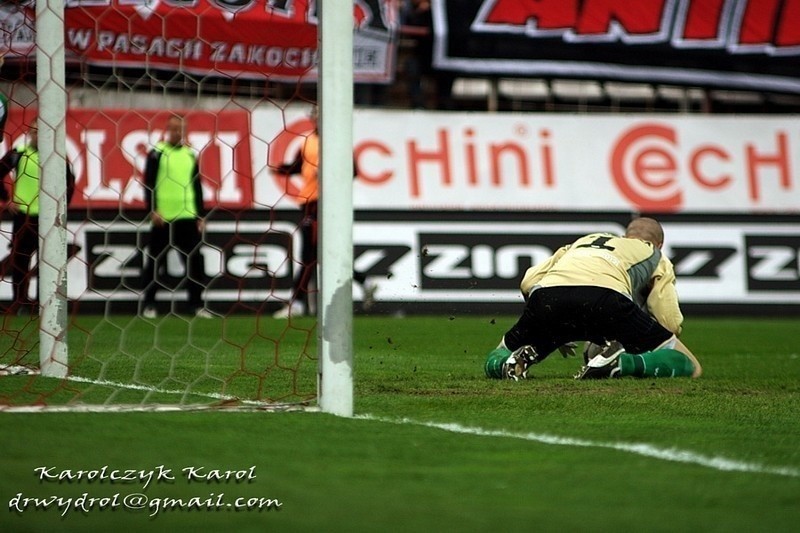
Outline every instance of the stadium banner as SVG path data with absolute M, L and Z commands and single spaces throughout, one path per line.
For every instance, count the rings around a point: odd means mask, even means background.
M 163 130 L 173 111 L 132 110 L 69 109 L 66 123 L 67 143 L 67 155 L 76 177 L 76 190 L 70 205 L 72 209 L 106 209 L 117 210 L 140 209 L 144 207 L 143 175 L 147 152 L 163 138 Z M 199 153 L 199 162 L 203 179 L 204 202 L 208 208 L 245 209 L 252 207 L 252 172 L 251 167 L 249 113 L 245 111 L 191 111 L 181 112 L 190 128 L 187 132 L 187 143 Z M 0 146 L 3 154 L 11 147 L 25 143 L 29 125 L 35 123 L 37 110 L 12 108 L 6 127 L 6 138 Z
M 546 0 L 521 2 L 517 0 L 444 0 L 432 3 L 435 35 L 434 64 L 437 68 L 474 75 L 615 80 L 800 93 L 800 0 L 626 0 L 610 2 L 606 0 Z
M 354 266 L 379 284 L 375 313 L 459 312 L 519 313 L 523 300 L 517 286 L 526 268 L 543 260 L 561 246 L 589 232 L 606 231 L 621 234 L 630 216 L 625 214 L 564 213 L 559 215 L 477 211 L 460 213 L 359 211 L 354 228 Z M 681 304 L 704 307 L 714 314 L 732 306 L 746 310 L 777 308 L 794 312 L 800 311 L 800 222 L 796 217 L 756 216 L 747 217 L 670 215 L 662 218 L 667 239 L 663 251 L 674 263 Z M 218 312 L 275 311 L 290 298 L 292 281 L 299 268 L 299 211 L 295 210 L 267 214 L 261 211 L 211 213 L 201 250 L 208 282 L 205 299 Z M 143 255 L 149 235 L 149 225 L 138 218 L 114 218 L 109 211 L 86 221 L 73 212 L 69 218 L 68 297 L 85 312 L 134 312 L 142 293 Z M 159 291 L 159 299 L 181 303 L 186 295 L 178 286 L 185 275 L 176 255 L 169 254 L 165 278 L 158 281 L 177 292 Z M 11 220 L 0 223 L 0 268 L 5 282 L 0 284 L 0 302 L 11 298 L 10 270 L 1 268 L 7 258 L 11 232 Z M 362 298 L 359 287 L 354 285 L 354 300 Z M 30 297 L 35 297 L 36 282 L 32 283 Z
M 124 68 L 162 69 L 200 75 L 252 78 L 268 77 L 274 81 L 316 81 L 318 60 L 317 3 L 308 0 L 69 0 L 65 8 L 65 43 L 70 59 L 84 61 L 90 65 Z M 393 0 L 364 0 L 354 4 L 354 78 L 360 82 L 390 83 L 394 76 L 398 26 L 398 3 Z M 0 9 L 1 48 L 9 59 L 35 56 L 35 27 L 34 2 L 4 2 Z
M 354 117 L 354 152 L 359 175 L 354 185 L 354 205 L 357 210 L 478 210 L 534 212 L 587 211 L 772 214 L 800 213 L 800 131 L 789 116 L 573 115 L 444 113 L 358 110 Z M 275 174 L 272 169 L 293 159 L 311 127 L 307 108 L 294 107 L 283 109 L 265 107 L 254 110 L 218 111 L 191 110 L 186 112 L 188 143 L 199 152 L 206 207 L 239 210 L 297 207 L 291 192 L 297 188 L 297 176 L 287 179 Z M 143 206 L 142 172 L 147 151 L 160 139 L 169 112 L 143 110 L 70 109 L 67 122 L 68 154 L 77 178 L 77 190 L 70 207 L 77 209 L 137 209 Z M 23 142 L 26 126 L 35 120 L 35 109 L 11 109 L 2 151 Z
M 737 116 L 497 114 L 359 110 L 354 117 L 354 147 L 359 176 L 354 188 L 355 209 L 517 210 L 522 211 L 639 211 L 689 213 L 800 213 L 800 132 L 793 117 Z M 253 157 L 268 153 L 268 162 L 254 162 L 255 200 L 257 205 L 291 206 L 291 197 L 282 195 L 287 186 L 268 169 L 292 158 L 310 124 L 302 113 L 262 108 L 252 112 Z

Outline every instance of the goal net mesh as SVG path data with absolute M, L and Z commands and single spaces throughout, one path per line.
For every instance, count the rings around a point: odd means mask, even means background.
M 73 1 L 65 6 L 67 157 L 76 180 L 67 220 L 68 377 L 62 380 L 39 375 L 40 330 L 36 253 L 20 245 L 18 197 L 25 163 L 16 159 L 2 181 L 9 196 L 0 225 L 0 304 L 3 308 L 0 347 L 0 408 L 102 406 L 107 407 L 212 406 L 265 408 L 314 405 L 317 398 L 317 318 L 296 314 L 281 320 L 272 315 L 291 301 L 293 280 L 301 267 L 301 211 L 294 196 L 297 178 L 276 174 L 275 168 L 292 160 L 313 127 L 308 115 L 316 100 L 316 9 L 313 2 L 197 2 L 186 4 L 161 2 Z M 165 139 L 167 124 L 175 113 L 184 118 L 185 142 L 198 157 L 206 213 L 201 245 L 193 251 L 202 259 L 202 274 L 190 274 L 177 250 L 170 248 L 154 280 L 145 276 L 152 223 L 146 205 L 145 169 L 148 152 Z M 0 12 L 5 62 L 0 72 L 6 120 L 0 155 L 31 150 L 31 128 L 36 125 L 39 106 L 33 63 L 36 49 L 33 3 L 3 3 Z M 356 24 L 384 27 L 395 2 L 356 2 Z M 188 302 L 187 281 L 193 276 L 204 286 L 203 301 L 212 318 L 198 317 Z M 143 313 L 144 289 L 153 282 L 157 288 L 154 313 Z M 264 40 L 264 23 L 289 42 L 284 47 Z

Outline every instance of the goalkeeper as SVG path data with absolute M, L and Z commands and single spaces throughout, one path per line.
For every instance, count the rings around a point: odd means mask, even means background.
M 485 374 L 492 379 L 526 379 L 529 367 L 540 362 L 556 349 L 565 353 L 574 348 L 573 341 L 584 340 L 601 345 L 621 344 L 625 351 L 608 349 L 589 360 L 576 375 L 576 380 L 627 376 L 640 377 L 699 377 L 703 370 L 694 355 L 678 340 L 683 320 L 678 302 L 673 265 L 661 252 L 664 236 L 662 226 L 653 218 L 637 218 L 630 222 L 623 237 L 607 233 L 589 234 L 561 248 L 545 261 L 528 269 L 521 283 L 521 289 L 526 301 L 524 312 L 513 327 L 506 332 L 497 348 L 489 354 L 485 363 Z

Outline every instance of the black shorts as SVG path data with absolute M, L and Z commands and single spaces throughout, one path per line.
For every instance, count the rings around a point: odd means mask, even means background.
M 591 286 L 562 286 L 537 289 L 531 293 L 522 316 L 505 337 L 507 347 L 512 350 L 524 345 L 531 345 L 541 356 L 546 356 L 564 343 L 574 341 L 590 341 L 600 344 L 606 341 L 620 341 L 628 353 L 642 353 L 656 348 L 672 337 L 672 333 L 661 325 L 645 311 L 624 295 L 611 289 Z

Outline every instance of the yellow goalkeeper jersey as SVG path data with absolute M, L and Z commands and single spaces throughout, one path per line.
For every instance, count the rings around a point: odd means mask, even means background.
M 676 334 L 680 333 L 683 317 L 680 309 L 675 285 L 676 279 L 672 263 L 652 243 L 635 238 L 622 237 L 607 233 L 597 233 L 585 236 L 559 249 L 547 260 L 528 269 L 523 278 L 520 287 L 526 298 L 534 288 L 561 286 L 591 286 L 608 288 L 626 295 L 651 314 L 662 326 Z

